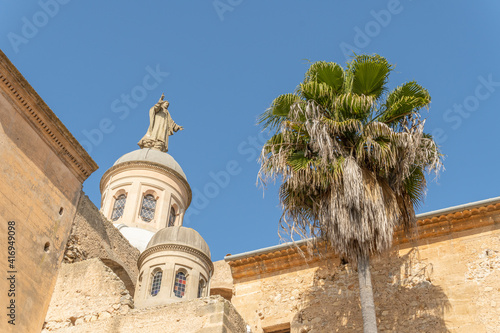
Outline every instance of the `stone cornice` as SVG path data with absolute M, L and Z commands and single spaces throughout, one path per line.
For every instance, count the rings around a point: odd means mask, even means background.
M 210 258 L 206 254 L 199 250 L 186 245 L 176 244 L 159 244 L 161 245 L 154 246 L 145 250 L 140 256 L 138 260 L 138 268 L 140 269 L 145 259 L 151 255 L 163 251 L 173 251 L 184 252 L 195 256 L 201 259 L 209 269 L 211 274 L 213 273 L 214 267 L 212 262 Z
M 453 234 L 462 231 L 477 229 L 488 226 L 500 225 L 500 201 L 494 202 L 481 206 L 473 206 L 470 208 L 464 207 L 464 209 L 453 211 L 445 214 L 437 215 L 436 214 L 425 216 L 417 220 L 416 236 L 412 238 L 408 238 L 405 234 L 403 230 L 396 230 L 394 234 L 393 246 L 406 244 L 414 240 L 426 240 L 430 241 L 439 237 Z
M 289 269 L 301 269 L 305 267 L 313 267 L 322 261 L 326 259 L 340 262 L 340 259 L 331 251 L 323 251 L 319 252 L 308 247 L 309 245 L 305 243 L 299 244 L 296 245 L 292 244 L 274 251 L 239 259 L 233 261 L 227 260 L 232 272 L 233 279 L 241 279 L 250 278 L 254 276 L 259 276 Z
M 81 182 L 88 178 L 98 167 L 89 155 L 37 93 L 1 50 L 0 52 L 0 82 L 1 90 L 16 107 L 21 114 L 40 136 L 53 150 L 69 168 Z
M 137 168 L 142 168 L 151 170 L 162 173 L 170 177 L 173 176 L 186 188 L 188 195 L 188 201 L 186 206 L 186 210 L 188 208 L 192 200 L 192 192 L 189 184 L 185 178 L 180 174 L 176 171 L 170 168 L 159 163 L 144 161 L 127 161 L 113 166 L 105 172 L 101 179 L 100 184 L 100 189 L 101 193 L 103 193 L 105 185 L 113 175 L 128 169 Z
M 394 234 L 393 249 L 411 246 L 413 242 L 426 243 L 442 240 L 442 237 L 450 236 L 462 231 L 468 231 L 468 235 L 475 230 L 479 233 L 485 231 L 484 227 L 498 228 L 500 224 L 500 199 L 490 201 L 482 205 L 473 204 L 460 206 L 456 209 L 451 209 L 442 214 L 421 214 L 417 222 L 416 236 L 412 238 L 407 238 L 403 230 L 396 230 Z M 233 256 L 229 255 L 225 257 L 225 261 L 231 266 L 232 275 L 234 279 L 240 279 L 251 278 L 262 274 L 266 274 L 289 269 L 295 269 L 305 266 L 310 266 L 326 258 L 340 260 L 332 251 L 322 256 L 314 256 L 307 252 L 307 242 L 301 240 L 295 245 L 291 244 L 258 250 Z

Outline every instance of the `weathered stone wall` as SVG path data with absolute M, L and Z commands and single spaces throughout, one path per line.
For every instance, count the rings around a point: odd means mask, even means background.
M 295 315 L 299 313 L 302 304 L 307 294 L 314 286 L 316 273 L 318 270 L 318 265 L 312 265 L 312 267 L 302 266 L 289 269 L 276 273 L 258 275 L 258 278 L 250 279 L 236 280 L 234 285 L 233 296 L 231 301 L 238 311 L 251 327 L 253 333 L 261 333 L 265 329 L 283 324 L 291 323 Z M 327 300 L 324 296 L 321 302 Z
M 0 267 L 2 274 L 0 281 L 0 306 L 2 310 L 0 325 L 0 332 L 37 332 L 41 329 L 50 299 L 76 210 L 83 181 L 98 167 L 64 126 L 2 52 L 0 51 L 0 250 Z
M 135 309 L 130 311 L 124 315 L 118 315 L 105 319 L 81 323 L 75 323 L 75 325 L 55 330 L 56 332 L 61 333 L 105 332 L 142 333 L 160 332 L 205 333 L 246 333 L 246 324 L 238 313 L 230 303 L 219 296 L 214 296 L 176 303 L 165 306 L 145 309 Z
M 64 257 L 64 262 L 67 263 L 77 262 L 85 259 L 98 258 L 113 270 L 124 282 L 131 295 L 133 296 L 138 273 L 137 262 L 140 252 L 129 243 L 112 223 L 103 216 L 97 208 L 86 195 L 82 195 L 79 202 L 78 207 Z
M 87 322 L 106 319 L 119 314 L 126 314 L 133 306 L 132 298 L 121 279 L 99 259 L 91 259 L 71 264 L 63 264 L 60 269 L 56 285 L 44 325 L 45 331 L 52 331 L 64 327 L 69 327 Z
M 393 252 L 372 260 L 371 267 L 379 332 L 500 332 L 500 229 L 497 223 L 491 227 L 480 228 L 422 242 L 416 247 L 411 247 L 407 244 L 397 245 Z M 268 332 L 270 328 L 291 326 L 291 333 L 346 332 L 362 332 L 362 320 L 359 300 L 357 274 L 350 264 L 342 265 L 338 259 L 332 259 L 329 266 L 323 261 L 303 266 L 295 264 L 282 270 L 235 279 L 233 303 L 238 311 L 251 327 L 253 333 Z M 253 264 L 255 270 L 263 265 Z M 268 261 L 277 260 L 268 257 Z
M 219 295 L 225 298 L 226 300 L 231 301 L 233 289 L 233 279 L 231 274 L 231 270 L 229 264 L 223 260 L 219 260 L 221 261 L 214 262 L 214 272 L 210 284 L 210 295 Z

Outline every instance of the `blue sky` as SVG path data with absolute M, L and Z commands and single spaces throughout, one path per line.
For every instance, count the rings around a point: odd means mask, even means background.
M 100 167 L 85 183 L 84 190 L 96 205 L 100 205 L 99 182 L 102 175 L 120 156 L 137 148 L 137 143 L 147 130 L 149 109 L 164 91 L 173 119 L 186 129 L 171 136 L 169 153 L 180 163 L 193 190 L 193 202 L 185 225 L 199 231 L 209 244 L 214 261 L 229 253 L 235 254 L 278 244 L 278 221 L 281 213 L 275 187 L 269 186 L 265 192 L 256 186 L 258 168 L 257 155 L 265 138 L 255 121 L 276 96 L 292 91 L 302 79 L 310 61 L 327 60 L 345 65 L 347 50 L 384 55 L 396 67 L 390 78 L 391 87 L 414 79 L 430 91 L 433 100 L 427 116 L 426 131 L 434 134 L 445 155 L 445 170 L 437 181 L 430 181 L 426 200 L 419 213 L 493 197 L 500 196 L 498 169 L 499 159 L 500 88 L 499 3 L 495 1 L 468 2 L 448 1 L 300 1 L 286 0 L 264 1 L 235 0 L 179 1 L 79 1 L 60 0 L 24 1 L 0 0 L 0 47 L 73 134 L 84 146 Z

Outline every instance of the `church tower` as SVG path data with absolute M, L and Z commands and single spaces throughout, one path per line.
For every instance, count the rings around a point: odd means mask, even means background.
M 101 212 L 110 220 L 111 220 L 130 242 L 142 252 L 154 233 L 166 227 L 182 226 L 184 214 L 191 201 L 192 193 L 186 177 L 180 166 L 170 154 L 152 148 L 142 148 L 123 155 L 114 164 L 102 177 L 100 186 L 102 198 Z
M 208 296 L 208 287 L 213 268 L 209 247 L 202 237 L 194 229 L 183 227 L 183 219 L 192 199 L 191 189 L 182 168 L 168 152 L 168 137 L 183 128 L 173 121 L 168 110 L 169 103 L 162 96 L 159 101 L 149 111 L 150 125 L 146 134 L 139 142 L 140 149 L 128 153 L 119 158 L 110 169 L 105 172 L 100 182 L 101 198 L 101 212 L 117 227 L 127 240 L 141 252 L 138 264 L 140 272 L 136 286 L 135 303 L 137 308 L 155 306 L 198 297 Z

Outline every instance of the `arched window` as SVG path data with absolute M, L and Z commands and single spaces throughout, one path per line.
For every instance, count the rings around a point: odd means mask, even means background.
M 175 278 L 174 291 L 175 296 L 181 298 L 185 295 L 186 287 L 186 276 L 184 272 L 178 271 Z
M 126 195 L 124 194 L 120 194 L 116 199 L 113 208 L 112 217 L 112 221 L 115 221 L 119 219 L 123 214 L 126 201 Z
M 170 212 L 168 227 L 173 227 L 175 224 L 176 216 L 176 212 L 174 207 L 172 205 Z
M 153 275 L 151 287 L 151 294 L 152 296 L 156 296 L 160 290 L 161 286 L 162 275 L 162 271 L 161 270 L 157 270 Z
M 148 194 L 143 197 L 143 198 L 140 215 L 143 221 L 149 222 L 154 219 L 156 204 L 156 200 L 153 195 L 149 194 Z
M 198 289 L 198 298 L 200 298 L 204 296 L 205 285 L 205 281 L 204 279 L 200 279 Z

